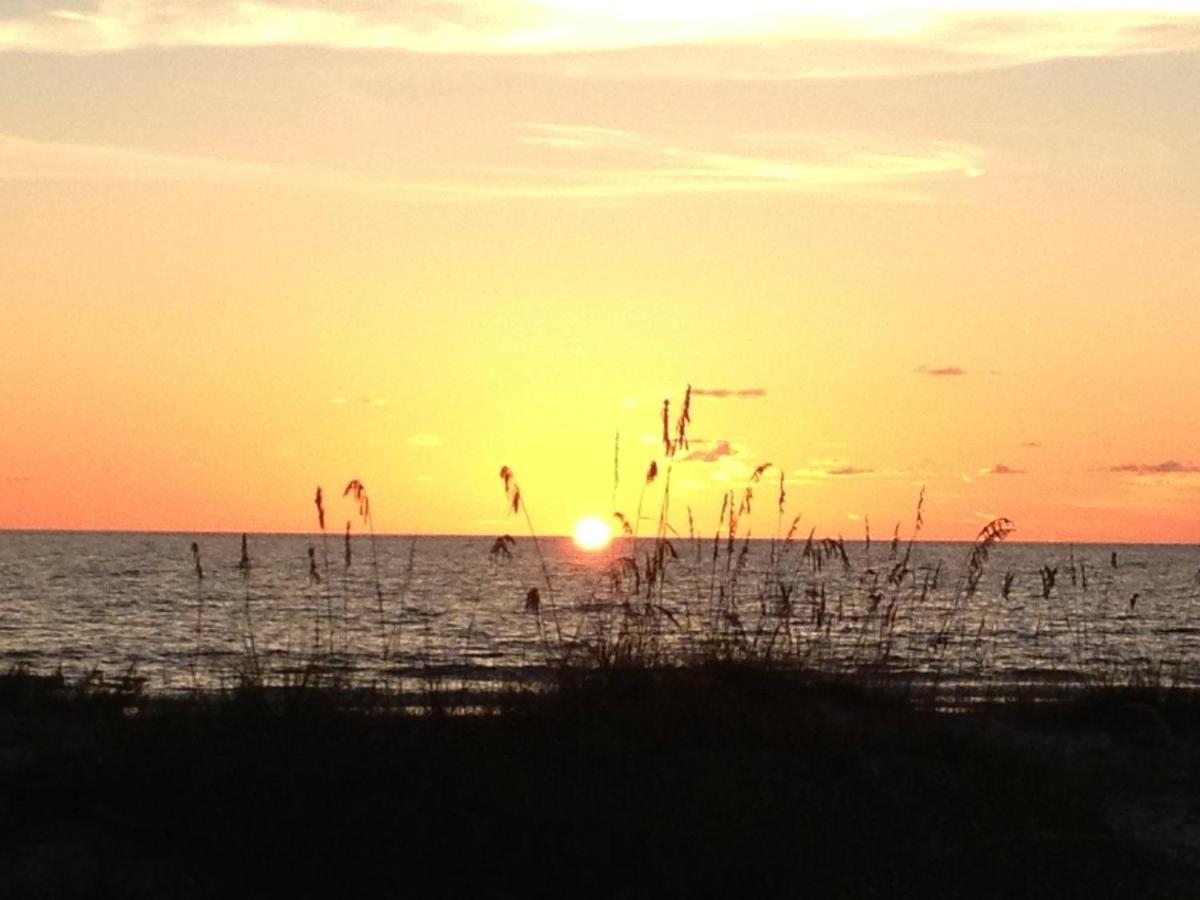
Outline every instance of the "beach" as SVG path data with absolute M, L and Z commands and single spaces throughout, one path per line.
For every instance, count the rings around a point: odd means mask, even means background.
M 423 896 L 794 896 L 811 893 L 868 897 L 1181 897 L 1200 887 L 1200 831 L 1197 827 L 1200 702 L 1178 691 L 1115 689 L 1035 703 L 1006 702 L 958 715 L 921 709 L 896 690 L 737 667 L 699 670 L 564 673 L 553 691 L 512 693 L 468 714 L 444 701 L 413 715 L 368 692 L 242 690 L 219 697 L 152 698 L 116 685 L 83 687 L 15 674 L 0 679 L 0 795 L 5 813 L 1 895 L 175 897 L 418 893 Z

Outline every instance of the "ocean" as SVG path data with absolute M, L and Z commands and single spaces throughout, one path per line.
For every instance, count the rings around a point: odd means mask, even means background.
M 586 553 L 566 538 L 520 539 L 494 554 L 492 537 L 354 536 L 348 567 L 342 536 L 252 534 L 247 537 L 248 568 L 241 566 L 241 534 L 0 532 L 0 665 L 70 675 L 137 676 L 149 691 L 173 692 L 232 684 L 250 668 L 284 681 L 309 668 L 333 669 L 362 684 L 439 673 L 475 682 L 522 680 L 568 654 L 579 662 L 634 658 L 668 663 L 717 656 L 809 665 L 832 670 L 872 667 L 986 684 L 1100 678 L 1145 678 L 1200 685 L 1200 548 L 1188 545 L 993 544 L 983 565 L 971 573 L 971 543 L 826 543 L 673 539 L 658 552 L 654 540 L 617 539 L 607 550 Z M 202 577 L 198 578 L 192 546 L 197 546 Z

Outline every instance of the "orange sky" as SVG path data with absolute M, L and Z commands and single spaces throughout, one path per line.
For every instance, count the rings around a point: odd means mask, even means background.
M 635 508 L 641 474 L 655 454 L 661 399 L 702 388 L 693 405 L 696 459 L 675 464 L 675 527 L 715 527 L 722 495 L 767 460 L 786 472 L 789 512 L 820 532 L 859 538 L 867 515 L 877 537 L 910 520 L 921 485 L 927 485 L 926 536 L 969 539 L 993 515 L 1014 518 L 1021 540 L 1200 540 L 1200 430 L 1194 397 L 1200 381 L 1200 115 L 1200 16 L 1188 4 L 1046 4 L 740 3 L 437 0 L 428 4 L 107 0 L 19 0 L 0 12 L 0 528 L 303 530 L 314 528 L 313 488 L 324 485 L 335 522 L 352 511 L 333 499 L 351 477 L 366 482 L 380 531 L 477 533 L 520 530 L 506 513 L 499 466 L 514 468 L 539 531 L 565 534 L 582 514 L 610 512 L 614 433 L 621 433 L 621 511 Z M 752 527 L 764 537 L 777 527 L 768 502 Z

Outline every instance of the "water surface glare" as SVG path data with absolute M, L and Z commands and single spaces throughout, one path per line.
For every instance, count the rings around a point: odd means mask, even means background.
M 509 561 L 492 558 L 490 537 L 378 537 L 373 558 L 369 536 L 353 537 L 348 570 L 341 536 L 249 535 L 249 576 L 239 570 L 240 534 L 0 532 L 0 662 L 77 675 L 97 667 L 111 677 L 133 668 L 157 692 L 228 683 L 252 649 L 268 673 L 294 672 L 315 660 L 369 682 L 436 666 L 473 680 L 509 679 L 533 672 L 568 645 L 611 648 L 635 634 L 641 651 L 674 660 L 705 652 L 715 637 L 726 651 L 835 668 L 869 663 L 983 683 L 1109 675 L 1146 667 L 1177 681 L 1200 684 L 1200 548 L 1184 545 L 1066 545 L 1007 543 L 993 548 L 975 593 L 964 590 L 970 543 L 916 543 L 898 584 L 893 579 L 905 545 L 892 557 L 888 543 L 847 542 L 841 551 L 804 555 L 804 541 L 735 543 L 674 539 L 664 580 L 646 596 L 644 577 L 613 579 L 614 560 L 636 550 L 627 539 L 598 554 L 581 551 L 568 539 L 542 539 L 550 589 L 531 541 L 517 538 Z M 536 586 L 541 599 L 540 617 L 525 609 L 527 592 Z M 197 580 L 190 550 L 196 541 L 205 577 Z M 655 546 L 645 539 L 636 547 L 639 566 Z M 309 547 L 322 581 L 310 578 Z

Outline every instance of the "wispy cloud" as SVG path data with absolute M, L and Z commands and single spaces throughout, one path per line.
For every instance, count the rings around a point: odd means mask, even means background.
M 1200 474 L 1200 464 L 1184 463 L 1174 460 L 1169 460 L 1154 464 L 1138 463 L 1127 463 L 1114 466 L 1109 470 L 1116 473 L 1123 473 L 1139 475 L 1163 475 L 1186 474 Z
M 38 141 L 0 134 L 0 180 L 128 181 L 133 182 L 193 181 L 198 182 L 366 191 L 449 192 L 454 186 L 424 184 L 372 178 L 365 174 L 342 170 L 297 165 L 253 162 L 197 155 L 163 153 L 118 146 Z
M 854 192 L 889 193 L 899 199 L 919 199 L 921 186 L 937 180 L 975 178 L 985 174 L 983 149 L 971 145 L 939 140 L 900 140 L 893 136 L 866 132 L 788 132 L 728 135 L 718 142 L 687 135 L 660 135 L 577 124 L 528 124 L 523 143 L 549 152 L 531 170 L 505 169 L 512 176 L 535 175 L 543 189 L 577 197 L 618 197 L 699 193 L 758 192 Z
M 1025 441 L 1027 442 L 1022 442 L 1020 446 L 1023 448 L 1032 449 L 1042 449 L 1044 445 L 1040 442 L 1034 441 Z
M 734 398 L 759 398 L 766 396 L 766 390 L 762 388 L 731 389 L 727 388 L 693 388 L 692 393 L 693 397 L 705 397 L 721 399 Z
M 724 440 L 709 442 L 704 446 L 694 449 L 680 460 L 684 462 L 694 462 L 715 463 L 724 458 L 734 456 L 736 451 L 731 442 Z
M 759 136 L 731 136 L 717 146 L 699 139 L 672 139 L 583 125 L 527 125 L 513 145 L 515 151 L 523 145 L 541 151 L 534 160 L 516 154 L 512 165 L 464 168 L 453 178 L 421 180 L 325 167 L 240 161 L 202 156 L 167 154 L 123 147 L 36 141 L 0 134 L 0 180 L 191 181 L 292 187 L 301 189 L 367 192 L 420 201 L 502 200 L 520 198 L 599 200 L 706 193 L 864 193 L 904 200 L 921 199 L 924 187 L 939 179 L 975 177 L 983 173 L 981 149 L 940 141 L 897 143 L 894 138 L 860 133 Z
M 341 396 L 337 396 L 330 399 L 330 403 L 337 406 L 358 405 L 376 407 L 387 406 L 390 402 L 389 398 L 385 397 L 367 397 L 349 398 Z
M 424 448 L 437 448 L 442 446 L 443 442 L 441 438 L 433 434 L 421 432 L 413 435 L 408 438 L 408 444 L 415 447 Z
M 956 366 L 930 367 L 923 365 L 914 370 L 919 374 L 937 377 L 955 377 L 966 375 L 966 370 L 960 367 Z
M 142 47 L 248 47 L 290 45 L 338 49 L 392 49 L 424 54 L 535 58 L 577 75 L 754 78 L 856 77 L 1017 65 L 1053 58 L 1163 52 L 1200 46 L 1200 28 L 1194 2 L 1166 0 L 1134 5 L 1126 0 L 1059 0 L 1050 6 L 1032 0 L 910 3 L 903 0 L 877 0 L 869 4 L 819 0 L 799 4 L 785 0 L 745 0 L 737 4 L 648 3 L 636 6 L 557 0 L 328 0 L 45 0 L 26 0 L 0 16 L 0 49 L 53 53 L 110 53 Z
M 793 471 L 791 477 L 802 479 L 816 479 L 866 476 L 879 474 L 874 469 L 852 465 L 841 462 L 816 460 L 810 463 L 810 467 Z
M 382 194 L 405 200 L 428 201 L 456 201 L 558 196 L 562 189 L 532 181 L 533 171 L 523 182 L 515 177 L 500 181 L 483 171 L 465 173 L 459 180 L 427 180 L 392 177 L 350 169 L 269 162 L 256 162 L 199 155 L 167 153 L 120 146 L 30 140 L 0 133 L 0 181 L 75 181 L 159 183 L 172 182 L 248 185 L 309 190 Z
M 998 463 L 989 469 L 981 471 L 981 475 L 1001 476 L 1020 475 L 1027 474 L 1026 470 L 1014 468 L 1002 463 Z

